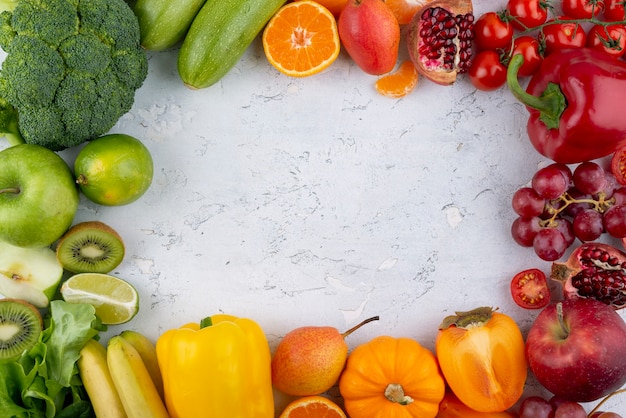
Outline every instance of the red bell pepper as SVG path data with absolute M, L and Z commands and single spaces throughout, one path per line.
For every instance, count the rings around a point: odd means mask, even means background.
M 591 160 L 607 156 L 626 143 L 626 118 L 623 107 L 626 96 L 626 64 L 602 52 L 587 48 L 579 48 L 555 51 L 546 57 L 538 71 L 531 79 L 525 91 L 519 84 L 517 73 L 523 61 L 523 56 L 515 55 L 510 61 L 507 76 L 507 83 L 514 96 L 524 104 L 530 113 L 527 128 L 529 139 L 538 152 L 556 162 L 569 164 Z

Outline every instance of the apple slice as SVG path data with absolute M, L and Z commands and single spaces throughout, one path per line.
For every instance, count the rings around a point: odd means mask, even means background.
M 63 275 L 63 268 L 57 259 L 54 251 L 50 247 L 30 248 L 17 247 L 0 240 L 0 294 L 8 298 L 19 299 L 26 301 L 39 308 L 44 308 L 48 306 L 50 300 L 54 295 L 59 285 Z

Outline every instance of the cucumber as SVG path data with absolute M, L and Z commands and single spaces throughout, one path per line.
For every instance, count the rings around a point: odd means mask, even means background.
M 168 49 L 174 46 L 183 39 L 196 15 L 202 7 L 206 0 L 137 0 L 133 10 L 138 19 L 140 28 L 141 42 L 142 47 L 147 50 L 160 51 Z
M 179 76 L 186 85 L 194 90 L 208 87 L 214 84 L 233 68 L 249 46 L 270 19 L 287 0 L 208 0 L 197 15 L 184 39 L 178 55 L 178 68 Z

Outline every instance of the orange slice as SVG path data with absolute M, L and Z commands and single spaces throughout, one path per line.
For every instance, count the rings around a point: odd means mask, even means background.
M 270 20 L 263 31 L 262 41 L 265 54 L 268 60 L 278 71 L 289 76 L 298 77 L 309 76 L 321 72 L 335 61 L 341 49 L 336 20 L 329 10 L 315 1 L 309 0 L 301 0 L 284 5 Z
M 392 11 L 394 15 L 397 19 L 400 25 L 405 25 L 409 23 L 419 8 L 430 0 L 385 0 L 385 2 L 389 7 Z
M 315 395 L 316 396 L 308 396 L 297 399 L 290 403 L 281 414 L 279 418 L 347 418 L 346 415 L 338 405 L 329 399 L 324 397 Z
M 416 68 L 412 61 L 406 59 L 395 72 L 386 74 L 377 80 L 375 84 L 375 87 L 378 92 L 383 95 L 394 98 L 399 98 L 403 97 L 412 91 L 418 83 L 418 73 Z

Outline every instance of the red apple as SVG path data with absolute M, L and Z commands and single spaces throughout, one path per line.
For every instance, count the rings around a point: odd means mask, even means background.
M 600 398 L 620 388 L 626 381 L 626 324 L 619 314 L 610 306 L 593 299 L 573 298 L 548 305 L 537 317 L 527 336 L 525 349 L 530 369 L 542 385 L 551 392 L 564 399 L 577 402 L 589 402 Z

